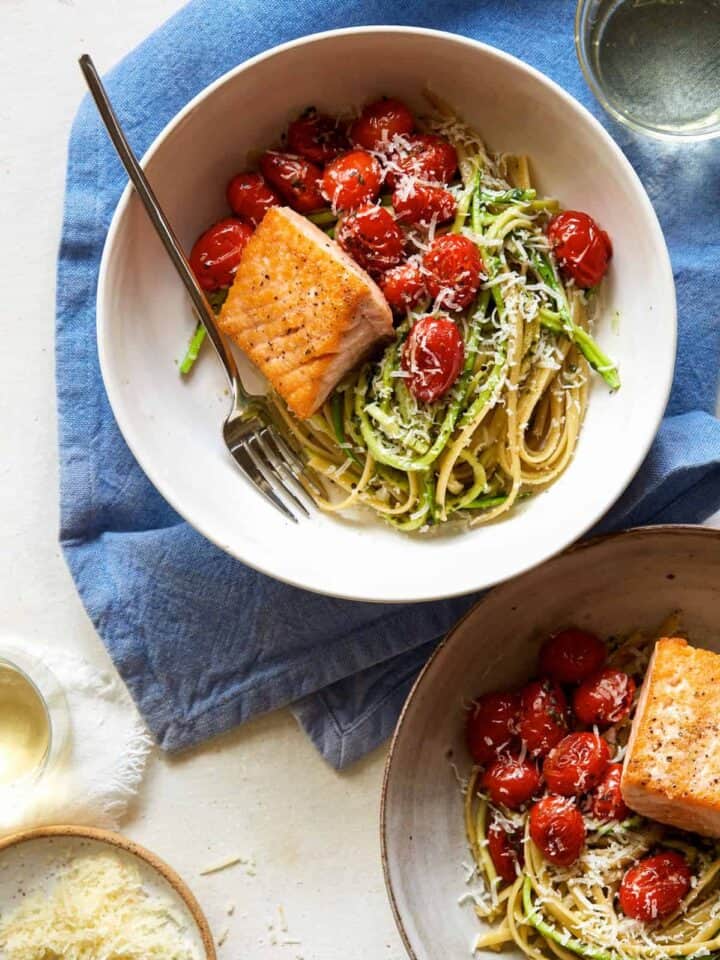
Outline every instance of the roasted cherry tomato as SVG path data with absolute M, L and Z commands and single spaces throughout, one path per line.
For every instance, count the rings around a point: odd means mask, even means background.
M 300 155 L 318 165 L 323 166 L 349 148 L 349 144 L 344 126 L 340 121 L 330 116 L 318 113 L 314 108 L 310 108 L 288 126 L 287 143 L 291 152 Z
M 681 854 L 673 850 L 664 850 L 642 860 L 627 870 L 621 882 L 618 894 L 620 906 L 625 915 L 644 922 L 650 922 L 667 916 L 676 910 L 691 887 L 691 872 L 685 859 Z
M 278 191 L 288 204 L 300 213 L 307 214 L 325 206 L 325 202 L 320 191 L 321 169 L 303 157 L 269 150 L 261 157 L 260 168 L 266 180 Z
M 552 218 L 548 226 L 547 235 L 562 271 L 574 280 L 579 287 L 588 288 L 598 284 L 607 271 L 612 254 L 612 247 L 608 234 L 600 228 L 594 219 L 586 213 L 570 210 L 559 214 Z
M 620 786 L 623 766 L 619 763 L 613 763 L 608 766 L 602 779 L 593 790 L 588 798 L 587 811 L 594 819 L 601 821 L 616 820 L 620 821 L 628 817 L 630 812 L 623 799 Z
M 596 672 L 583 682 L 575 691 L 573 697 L 573 710 L 578 720 L 585 725 L 607 727 L 627 717 L 631 711 L 636 687 L 633 679 L 626 673 L 620 670 L 608 667 Z
M 520 736 L 533 756 L 541 756 L 547 754 L 563 737 L 567 731 L 566 711 L 567 705 L 565 697 L 561 689 L 550 680 L 530 682 L 521 692 L 521 713 L 519 727 Z
M 407 136 L 414 128 L 414 118 L 408 107 L 397 99 L 385 98 L 367 105 L 350 127 L 350 138 L 354 144 L 369 150 L 377 150 L 385 148 L 396 135 Z
M 253 232 L 250 226 L 235 218 L 225 218 L 214 224 L 197 239 L 192 249 L 189 260 L 191 268 L 202 288 L 207 291 L 212 291 L 232 283 L 244 249 Z
M 503 754 L 487 766 L 481 778 L 480 784 L 488 793 L 492 802 L 496 804 L 503 804 L 512 809 L 518 809 L 528 802 L 539 790 L 541 779 L 535 763 L 528 758 L 522 759 L 516 754 Z
M 437 185 L 425 184 L 408 178 L 403 180 L 393 193 L 392 202 L 397 219 L 404 223 L 428 226 L 432 223 L 441 224 L 454 217 L 457 207 L 457 203 L 452 193 L 446 189 Z
M 584 822 L 581 814 L 571 799 L 555 796 L 546 796 L 531 807 L 529 819 L 529 829 L 531 838 L 547 860 L 560 866 L 569 866 L 577 860 L 583 848 L 586 834 Z
M 468 711 L 466 733 L 469 751 L 475 763 L 482 764 L 495 759 L 499 753 L 508 750 L 517 736 L 520 708 L 520 699 L 517 693 L 494 692 L 486 694 L 475 700 Z
M 494 866 L 499 877 L 506 883 L 511 883 L 516 880 L 518 873 L 518 866 L 522 864 L 522 847 L 515 837 L 511 836 L 497 820 L 492 820 L 487 832 L 488 850 Z
M 462 369 L 464 361 L 464 343 L 457 326 L 449 317 L 442 315 L 423 316 L 414 324 L 403 347 L 402 368 L 410 374 L 407 382 L 409 389 L 418 400 L 428 403 L 433 402 L 445 394 L 454 384 Z
M 377 276 L 400 262 L 403 258 L 405 239 L 402 231 L 390 213 L 381 206 L 367 205 L 345 215 L 340 219 L 336 231 L 336 240 L 345 251 L 362 267 L 372 274 Z
M 226 194 L 228 203 L 234 213 L 238 216 L 248 220 L 256 226 L 263 218 L 269 208 L 276 205 L 280 205 L 282 201 L 278 195 L 266 182 L 261 174 L 249 172 L 239 174 L 232 178 L 228 184 Z
M 558 683 L 580 683 L 603 666 L 607 653 L 604 643 L 592 633 L 573 628 L 562 631 L 548 638 L 541 647 L 539 658 L 539 670 L 541 675 L 550 677 Z
M 552 749 L 545 759 L 543 766 L 543 774 L 548 790 L 553 793 L 565 796 L 579 796 L 591 790 L 601 781 L 610 761 L 610 750 L 606 741 L 596 733 L 582 732 L 568 734 Z
M 326 167 L 323 176 L 322 189 L 325 196 L 335 210 L 348 210 L 357 208 L 376 199 L 380 191 L 382 179 L 382 171 L 379 161 L 368 151 L 357 149 L 339 156 Z
M 391 308 L 401 314 L 417 305 L 426 294 L 424 277 L 418 259 L 413 258 L 385 272 L 378 282 Z
M 467 237 L 454 234 L 447 234 L 435 238 L 424 255 L 423 263 L 427 273 L 426 285 L 429 293 L 442 307 L 453 310 L 462 310 L 470 304 L 475 296 L 480 285 L 483 268 L 482 260 L 475 244 Z
M 389 158 L 387 181 L 393 187 L 401 181 L 404 176 L 432 183 L 450 183 L 457 169 L 458 160 L 455 148 L 445 138 L 432 134 L 419 134 L 406 137 L 407 145 L 393 152 Z

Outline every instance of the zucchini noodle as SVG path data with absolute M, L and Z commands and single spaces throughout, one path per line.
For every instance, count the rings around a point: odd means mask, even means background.
M 547 487 L 568 467 L 576 447 L 587 404 L 590 366 L 599 372 L 613 389 L 619 386 L 616 367 L 599 350 L 588 332 L 593 295 L 561 280 L 544 232 L 549 219 L 560 208 L 555 200 L 539 198 L 531 186 L 527 157 L 489 154 L 477 134 L 462 123 L 447 106 L 428 94 L 435 112 L 423 127 L 450 140 L 458 153 L 461 181 L 452 187 L 459 209 L 451 227 L 410 230 L 408 238 L 420 253 L 436 235 L 448 230 L 469 236 L 479 249 L 487 278 L 472 306 L 455 315 L 465 346 L 465 364 L 457 381 L 446 395 L 433 403 L 418 402 L 407 387 L 401 349 L 416 318 L 437 308 L 426 301 L 396 328 L 396 338 L 379 357 L 347 375 L 317 414 L 303 422 L 294 418 L 276 395 L 272 398 L 305 460 L 307 489 L 321 509 L 336 512 L 364 504 L 400 530 L 415 531 L 459 517 L 476 526 L 513 511 L 518 501 Z
M 579 859 L 569 867 L 560 867 L 546 861 L 529 836 L 528 814 L 493 805 L 479 789 L 479 767 L 471 770 L 464 796 L 465 829 L 475 868 L 471 880 L 480 884 L 471 894 L 474 909 L 485 928 L 474 943 L 474 951 L 498 950 L 515 944 L 531 960 L 569 960 L 577 956 L 600 960 L 660 960 L 664 958 L 697 958 L 720 954 L 720 850 L 716 841 L 677 830 L 632 814 L 626 821 L 601 823 L 586 818 L 587 841 Z M 626 917 L 616 906 L 616 896 L 624 871 L 658 845 L 681 850 L 693 868 L 693 884 L 679 907 L 666 918 L 648 924 Z M 487 830 L 491 815 L 522 839 L 524 864 L 516 867 L 518 876 L 511 884 L 499 879 L 488 851 Z M 673 615 L 651 636 L 636 632 L 614 646 L 608 661 L 642 678 L 657 637 L 677 634 L 678 616 Z M 628 717 L 605 734 L 621 756 L 632 724 Z

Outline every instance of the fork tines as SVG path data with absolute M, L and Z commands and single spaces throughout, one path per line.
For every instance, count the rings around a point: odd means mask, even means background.
M 283 500 L 282 496 L 288 499 L 304 516 L 309 517 L 310 513 L 305 501 L 310 502 L 308 495 L 299 479 L 304 467 L 300 460 L 280 436 L 268 426 L 264 426 L 256 431 L 247 433 L 231 451 L 237 463 L 253 483 L 274 506 L 287 518 L 297 523 L 297 517 Z

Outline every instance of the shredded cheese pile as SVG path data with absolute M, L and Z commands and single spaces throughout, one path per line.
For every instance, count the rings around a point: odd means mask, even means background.
M 108 853 L 80 857 L 60 870 L 52 889 L 30 892 L 18 908 L 0 915 L 0 956 L 5 960 L 199 960 L 198 951 L 189 938 L 182 917 L 170 901 L 149 894 L 143 886 L 139 871 L 133 863 Z

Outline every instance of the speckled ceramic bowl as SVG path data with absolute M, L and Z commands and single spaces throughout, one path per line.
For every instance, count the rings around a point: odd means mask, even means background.
M 193 894 L 179 875 L 156 855 L 125 837 L 110 831 L 86 827 L 58 825 L 30 829 L 0 840 L 0 903 L 4 917 L 20 904 L 28 891 L 49 889 L 58 870 L 74 858 L 112 851 L 120 858 L 130 859 L 138 869 L 144 888 L 151 894 L 160 897 L 172 907 L 178 923 L 182 925 L 188 943 L 202 960 L 216 960 L 217 956 L 211 931 L 200 906 Z
M 720 531 L 698 527 L 667 526 L 634 530 L 580 545 L 536 569 L 493 590 L 462 619 L 426 665 L 409 696 L 397 726 L 387 764 L 383 794 L 381 831 L 386 884 L 398 927 L 412 960 L 444 960 L 467 957 L 480 925 L 470 906 L 458 907 L 458 897 L 465 891 L 463 863 L 471 860 L 464 836 L 462 798 L 451 760 L 463 775 L 471 768 L 464 742 L 464 704 L 483 692 L 521 684 L 534 672 L 539 644 L 548 633 L 572 624 L 604 635 L 656 628 L 674 609 L 682 610 L 682 626 L 694 644 L 720 649 Z

